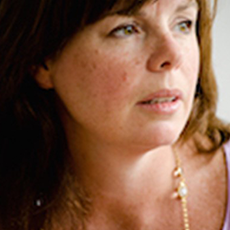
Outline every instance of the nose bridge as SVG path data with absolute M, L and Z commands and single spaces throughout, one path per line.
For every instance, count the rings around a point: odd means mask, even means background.
M 161 34 L 161 35 L 157 37 L 157 38 L 152 46 L 151 52 L 147 63 L 149 71 L 162 71 L 171 69 L 178 68 L 182 62 L 182 54 L 181 47 L 178 40 L 170 34 Z

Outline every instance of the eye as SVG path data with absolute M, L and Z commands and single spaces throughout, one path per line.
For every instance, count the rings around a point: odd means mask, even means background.
M 177 23 L 176 29 L 178 32 L 182 32 L 182 33 L 186 34 L 190 33 L 191 29 L 192 29 L 193 23 L 191 20 L 186 20 L 188 21 L 183 21 L 178 24 Z
M 128 25 L 123 25 L 116 28 L 110 32 L 110 35 L 113 36 L 120 38 L 124 38 L 129 37 L 135 34 L 139 33 L 139 29 L 137 25 L 130 24 Z

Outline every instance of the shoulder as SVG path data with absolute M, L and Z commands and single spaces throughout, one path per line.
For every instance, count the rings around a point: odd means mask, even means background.
M 192 139 L 188 140 L 181 149 L 181 154 L 183 162 L 184 173 L 188 188 L 189 193 L 188 200 L 188 209 L 190 213 L 191 223 L 196 223 L 202 229 L 220 229 L 224 219 L 225 219 L 227 182 L 226 167 L 224 149 L 227 147 L 223 146 L 215 150 L 206 152 L 198 150 L 196 142 Z M 208 149 L 211 145 L 210 141 L 205 137 L 199 136 L 199 143 Z M 230 142 L 229 145 L 228 152 L 230 157 Z M 204 210 L 208 210 L 208 212 L 204 212 Z M 206 222 L 207 219 L 211 221 Z
M 226 159 L 227 170 L 228 174 L 228 186 L 227 190 L 228 196 L 227 194 L 228 200 L 227 205 L 225 218 L 223 230 L 227 230 L 230 229 L 230 139 L 224 146 L 224 151 Z
M 230 158 L 230 140 L 226 143 L 225 143 L 223 147 L 224 147 L 225 154 L 229 156 Z
M 225 160 L 228 171 L 228 175 L 230 175 L 230 140 L 228 142 L 224 144 L 223 149 L 225 157 Z M 228 178 L 230 182 L 230 176 Z

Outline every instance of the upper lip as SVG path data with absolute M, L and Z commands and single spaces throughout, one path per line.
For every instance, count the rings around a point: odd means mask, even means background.
M 176 100 L 181 99 L 182 99 L 183 95 L 181 90 L 175 89 L 164 89 L 160 90 L 150 94 L 142 99 L 138 104 L 139 104 L 150 101 L 156 99 L 160 98 L 175 97 Z

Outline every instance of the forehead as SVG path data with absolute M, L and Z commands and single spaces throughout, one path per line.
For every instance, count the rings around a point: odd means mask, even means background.
M 164 2 L 171 1 L 173 1 L 171 0 L 137 0 L 131 1 L 121 0 L 116 2 L 112 9 L 109 13 L 111 15 L 115 14 L 126 15 L 131 15 L 139 13 L 144 5 L 149 5 L 160 4 Z M 178 9 L 178 10 L 182 10 L 189 7 L 197 7 L 198 9 L 198 0 L 173 0 L 175 7 L 179 8 Z

